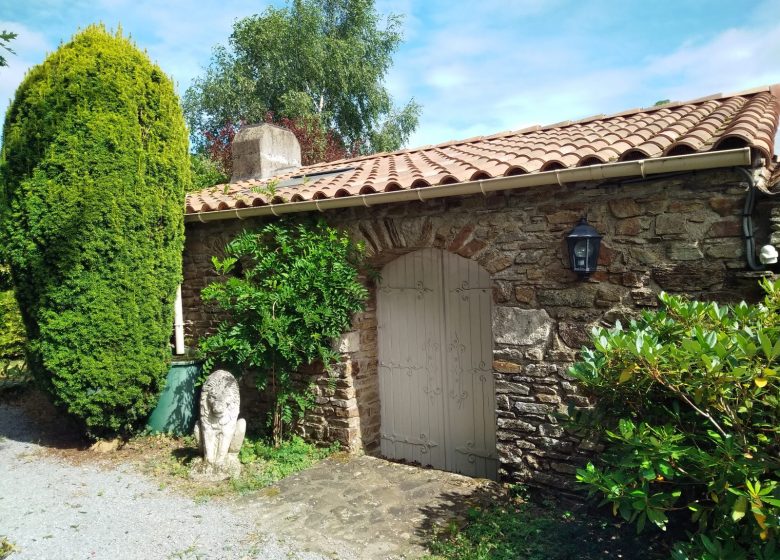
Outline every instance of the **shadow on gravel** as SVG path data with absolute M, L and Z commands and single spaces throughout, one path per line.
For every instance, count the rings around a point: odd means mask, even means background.
M 22 385 L 4 389 L 0 394 L 0 438 L 21 442 L 32 443 L 45 447 L 62 450 L 85 449 L 89 446 L 89 441 L 81 434 L 77 425 L 55 408 L 43 393 L 26 385 Z

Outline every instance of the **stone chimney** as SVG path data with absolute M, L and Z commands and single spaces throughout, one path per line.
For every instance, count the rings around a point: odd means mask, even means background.
M 266 179 L 301 167 L 301 151 L 299 143 L 293 133 L 286 129 L 265 123 L 257 125 L 246 126 L 240 129 L 232 142 L 232 157 L 233 165 L 231 182 L 250 179 Z

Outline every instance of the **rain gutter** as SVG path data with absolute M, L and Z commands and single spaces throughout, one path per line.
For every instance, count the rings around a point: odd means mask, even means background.
M 427 200 L 450 197 L 519 189 L 547 185 L 563 185 L 567 183 L 611 180 L 632 177 L 647 177 L 661 174 L 731 167 L 742 167 L 751 165 L 751 149 L 747 147 L 735 149 L 602 164 L 459 183 L 386 192 L 307 201 L 186 214 L 185 222 L 205 222 L 229 219 L 244 219 L 263 216 L 279 216 L 291 213 L 321 211 L 342 208 L 363 206 L 368 207 L 384 204 Z

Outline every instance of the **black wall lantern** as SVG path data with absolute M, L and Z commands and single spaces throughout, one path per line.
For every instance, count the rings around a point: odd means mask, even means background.
M 582 278 L 586 278 L 592 273 L 596 271 L 601 240 L 601 237 L 595 229 L 587 223 L 584 216 L 579 222 L 569 233 L 566 237 L 572 271 L 576 273 Z

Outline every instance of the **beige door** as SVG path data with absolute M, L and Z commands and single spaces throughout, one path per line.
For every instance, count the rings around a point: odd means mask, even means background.
M 495 396 L 492 370 L 491 291 L 489 275 L 476 262 L 436 249 L 424 249 L 397 259 L 383 268 L 378 293 L 378 327 L 381 415 L 381 454 L 392 459 L 401 459 L 467 475 L 495 479 L 497 475 Z

